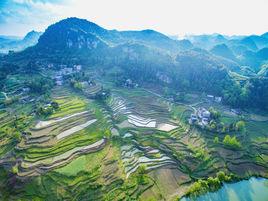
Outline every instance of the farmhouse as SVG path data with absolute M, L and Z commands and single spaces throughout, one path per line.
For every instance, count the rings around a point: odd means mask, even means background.
M 82 65 L 73 65 L 73 69 L 77 72 L 80 72 L 82 68 Z
M 54 79 L 57 86 L 61 86 L 63 83 L 63 77 L 61 75 L 57 75 L 52 78 Z
M 138 86 L 138 84 L 134 82 L 130 79 L 126 79 L 126 80 L 123 85 L 124 87 L 131 88 L 137 88 Z
M 222 101 L 222 97 L 215 97 L 215 102 L 220 103 Z
M 60 73 L 63 75 L 68 75 L 73 73 L 73 69 L 71 68 L 64 68 L 60 70 Z
M 239 109 L 231 109 L 231 112 L 237 115 L 241 115 L 242 113 L 243 112 Z
M 201 119 L 206 118 L 210 118 L 210 112 L 204 108 L 198 108 L 197 112 L 197 116 Z
M 29 87 L 26 87 L 22 88 L 22 91 L 25 92 L 25 93 L 30 91 L 30 88 Z
M 209 123 L 211 115 L 209 111 L 207 109 L 203 108 L 198 108 L 195 113 L 191 114 L 191 116 L 189 120 L 189 124 L 197 124 L 201 126 L 202 127 L 206 126 Z
M 214 101 L 212 100 L 214 100 L 214 96 L 212 95 L 207 95 L 208 100 Z
M 197 114 L 191 114 L 191 116 L 189 120 L 189 124 L 193 124 L 197 122 L 198 120 L 197 116 L 195 115 Z
M 208 93 L 207 98 L 209 101 L 214 101 L 218 103 L 220 103 L 222 101 L 222 97 L 218 96 L 210 95 Z

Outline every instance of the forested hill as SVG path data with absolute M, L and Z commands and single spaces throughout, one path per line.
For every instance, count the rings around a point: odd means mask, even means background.
M 248 38 L 238 39 L 227 39 L 223 36 L 217 36 L 214 40 L 206 39 L 207 44 L 201 40 L 198 44 L 195 39 L 183 40 L 174 40 L 160 33 L 153 30 L 131 31 L 126 31 L 108 30 L 86 20 L 75 18 L 68 18 L 49 26 L 39 39 L 36 46 L 28 48 L 21 52 L 10 54 L 1 58 L 1 76 L 3 80 L 10 72 L 9 66 L 13 66 L 15 71 L 25 72 L 25 70 L 35 72 L 44 71 L 48 64 L 53 63 L 56 71 L 61 64 L 71 65 L 76 64 L 81 64 L 85 66 L 96 66 L 96 68 L 102 68 L 107 71 L 112 67 L 117 66 L 121 68 L 123 76 L 134 79 L 141 84 L 152 83 L 170 88 L 176 92 L 181 91 L 195 91 L 214 94 L 224 97 L 224 101 L 228 104 L 241 107 L 252 106 L 268 108 L 268 89 L 266 68 L 260 66 L 256 67 L 257 64 L 264 65 L 267 51 L 258 47 L 266 48 L 264 44 L 259 42 L 256 50 Z M 256 58 L 252 75 L 245 72 L 247 68 L 240 67 L 247 63 L 254 62 Z M 247 48 L 243 51 L 239 57 L 235 49 L 239 45 Z M 243 75 L 243 82 L 238 76 Z M 223 45 L 219 45 L 219 43 L 227 43 Z M 251 65 L 247 67 L 251 70 Z

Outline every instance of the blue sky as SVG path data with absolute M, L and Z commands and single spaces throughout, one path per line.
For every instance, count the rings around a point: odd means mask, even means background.
M 267 16 L 268 0 L 0 0 L 0 35 L 18 35 L 22 36 L 31 30 L 44 31 L 49 25 L 58 21 L 64 18 L 73 16 L 87 19 L 109 29 L 128 30 L 138 30 L 150 28 L 167 34 L 180 35 L 188 34 L 219 33 L 230 35 L 239 34 L 260 34 L 268 31 L 268 23 Z

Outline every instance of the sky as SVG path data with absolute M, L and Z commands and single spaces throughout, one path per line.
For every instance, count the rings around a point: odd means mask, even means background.
M 22 36 L 31 30 L 44 31 L 51 24 L 68 17 L 76 17 L 83 18 L 96 23 L 101 26 L 107 29 L 128 30 L 154 29 L 168 35 L 178 35 L 180 36 L 194 34 L 206 34 L 219 33 L 227 35 L 240 35 L 261 34 L 268 31 L 268 22 L 267 18 L 268 0 L 0 0 L 0 35 L 5 35 Z

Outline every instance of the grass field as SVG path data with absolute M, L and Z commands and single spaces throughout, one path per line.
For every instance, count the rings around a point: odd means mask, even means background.
M 98 168 L 101 164 L 104 158 L 108 152 L 109 151 L 109 147 L 107 146 L 102 150 L 95 153 L 91 153 L 86 155 L 81 156 L 74 160 L 72 162 L 65 166 L 59 169 L 55 170 L 56 172 L 69 176 L 74 176 L 76 175 L 80 172 L 89 172 L 96 168 Z

